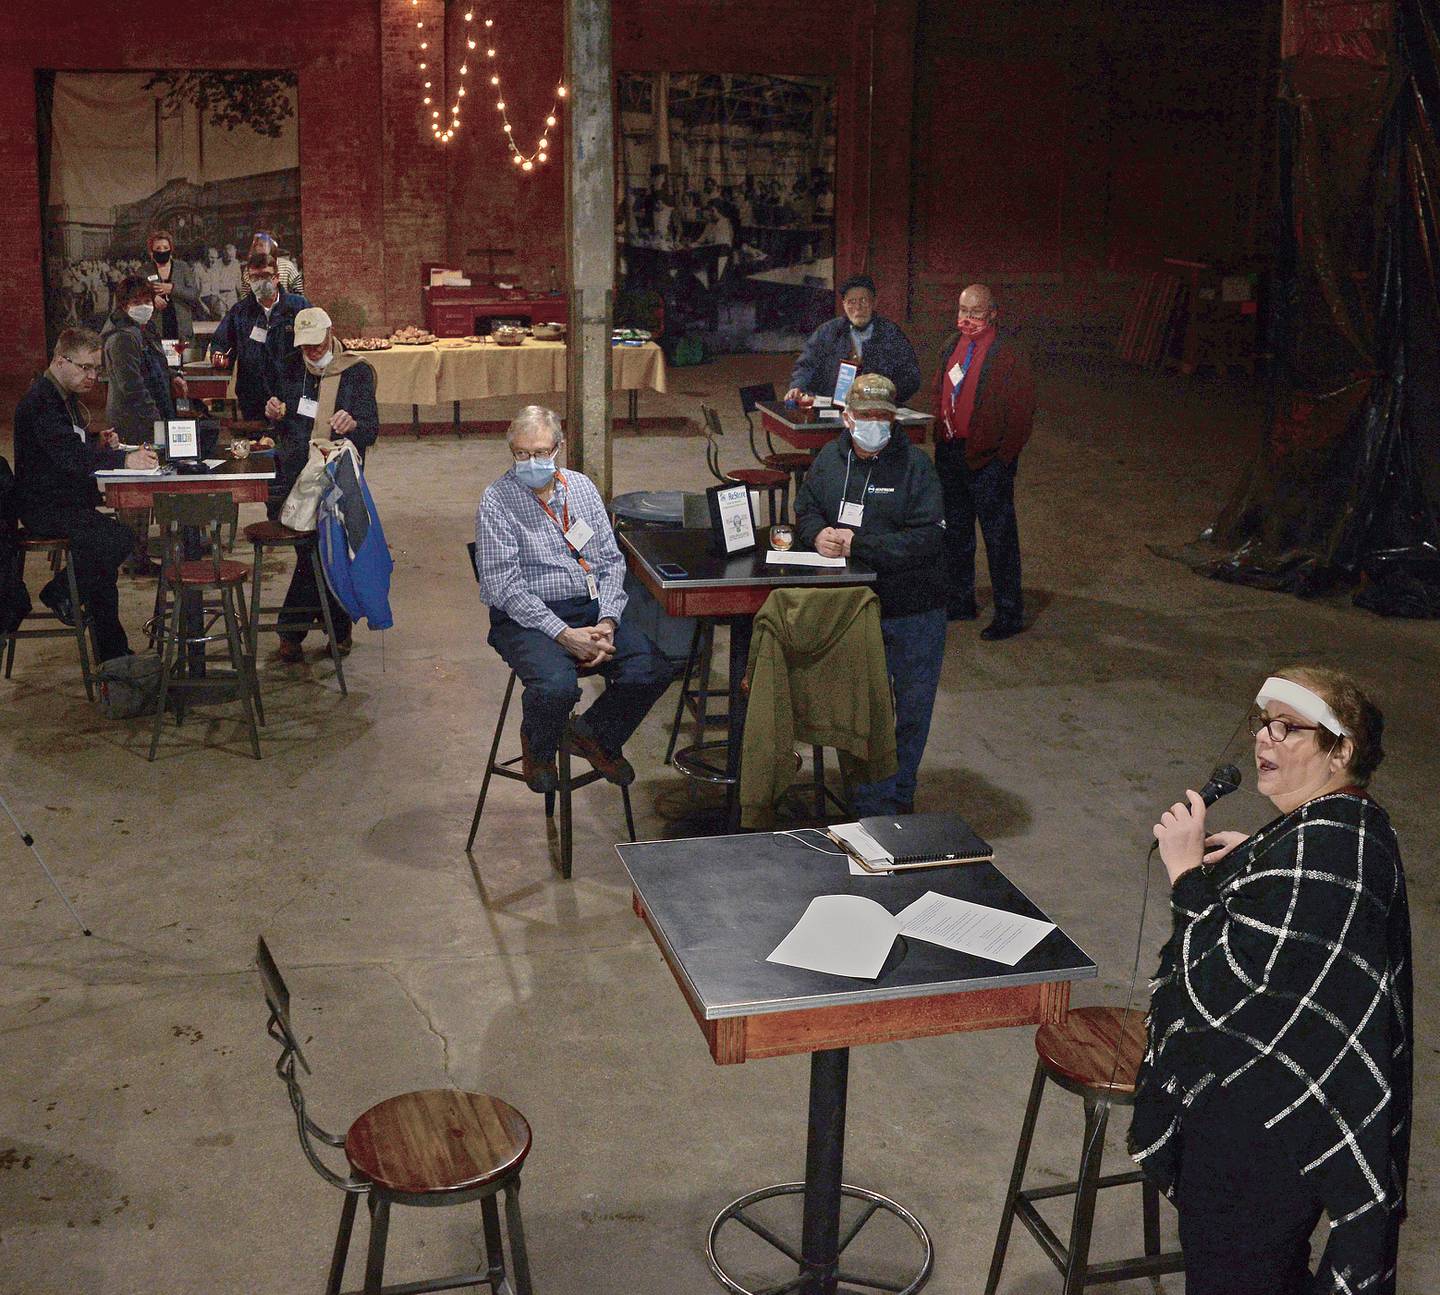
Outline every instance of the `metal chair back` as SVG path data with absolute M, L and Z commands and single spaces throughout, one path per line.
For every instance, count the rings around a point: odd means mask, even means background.
M 761 383 L 738 388 L 742 411 L 747 422 L 752 453 L 757 461 L 764 463 L 764 456 L 759 454 L 755 436 L 754 414 L 760 401 L 775 401 L 776 391 L 772 383 Z M 766 440 L 768 452 L 772 454 L 777 453 L 767 429 Z
M 221 530 L 236 525 L 238 518 L 238 502 L 227 493 L 206 491 L 194 493 L 156 494 L 153 503 L 154 515 L 161 532 L 164 546 L 161 581 L 178 582 L 180 564 L 186 560 L 187 530 L 199 533 L 204 551 L 201 560 L 209 560 L 212 567 L 212 577 L 217 584 L 220 580 L 223 549 Z
M 282 1046 L 275 1070 L 285 1086 L 296 1118 L 297 1132 L 302 1150 L 312 1166 L 323 1179 L 343 1191 L 361 1193 L 368 1191 L 369 1183 L 349 1175 L 339 1176 L 322 1160 L 314 1145 L 316 1140 L 330 1147 L 344 1147 L 345 1139 L 318 1126 L 306 1113 L 304 1095 L 297 1073 L 297 1065 L 307 1074 L 312 1073 L 290 1023 L 288 987 L 264 939 L 261 935 L 257 940 L 255 963 L 261 979 L 265 1000 L 270 1013 L 267 1028 L 268 1036 Z
M 707 441 L 706 456 L 707 466 L 717 482 L 725 482 L 727 479 L 721 469 L 718 438 L 725 434 L 717 411 L 710 406 L 702 403 L 700 407 L 702 415 L 702 423 Z

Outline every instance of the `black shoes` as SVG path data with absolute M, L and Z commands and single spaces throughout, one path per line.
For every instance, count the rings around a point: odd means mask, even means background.
M 967 600 L 960 600 L 952 602 L 948 605 L 946 613 L 947 621 L 963 621 L 977 619 L 978 611 L 974 597 Z
M 38 597 L 54 614 L 63 624 L 73 628 L 76 624 L 76 612 L 69 592 L 68 585 L 57 576 L 45 585 L 39 592 Z
M 997 641 L 1007 639 L 1023 632 L 1024 626 L 1022 620 L 996 617 L 980 634 L 980 638 L 987 641 Z

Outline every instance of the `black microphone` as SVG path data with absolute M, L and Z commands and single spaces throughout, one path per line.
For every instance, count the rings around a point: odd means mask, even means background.
M 1241 782 L 1241 775 L 1237 766 L 1232 763 L 1216 767 L 1212 772 L 1209 779 L 1199 793 L 1205 805 L 1209 808 L 1219 799 L 1238 789 Z

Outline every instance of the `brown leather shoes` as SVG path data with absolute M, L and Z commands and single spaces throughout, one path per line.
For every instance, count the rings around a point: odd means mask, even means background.
M 570 726 L 572 749 L 590 763 L 607 781 L 620 786 L 627 786 L 634 781 L 635 773 L 632 765 L 619 753 L 610 753 L 603 748 L 598 741 L 583 725 L 583 721 L 573 721 Z
M 546 762 L 535 760 L 528 741 L 522 729 L 521 736 L 522 772 L 526 785 L 534 792 L 544 794 L 556 791 L 558 784 L 558 774 L 554 755 Z
M 292 664 L 301 663 L 305 659 L 302 643 L 295 643 L 281 639 L 276 653 L 281 663 Z

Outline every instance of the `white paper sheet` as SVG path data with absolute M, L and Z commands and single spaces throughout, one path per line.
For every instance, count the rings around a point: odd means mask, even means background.
M 212 470 L 229 461 L 225 459 L 206 459 L 202 461 L 205 467 Z
M 823 408 L 815 410 L 817 419 L 827 421 L 831 420 L 838 421 L 842 418 L 841 410 L 834 408 Z
M 150 469 L 131 469 L 125 468 L 108 470 L 104 469 L 96 471 L 95 476 L 100 479 L 118 479 L 134 477 L 152 477 L 166 474 L 166 468 L 158 466 Z
M 817 395 L 813 397 L 813 408 L 818 410 L 820 409 L 832 407 L 833 401 L 830 396 L 825 396 Z
M 884 907 L 872 900 L 855 895 L 830 895 L 813 898 L 799 921 L 768 957 L 767 961 L 831 974 L 870 979 L 877 977 L 891 951 L 898 929 L 898 922 Z
M 890 867 L 894 862 L 893 854 L 878 844 L 858 822 L 831 825 L 828 829 L 829 833 L 874 868 L 879 867 Z
M 1012 966 L 1022 958 L 1054 928 L 1054 924 L 931 892 L 927 893 L 897 914 L 901 934 Z
M 847 560 L 842 557 L 827 557 L 811 551 L 785 551 L 770 549 L 766 555 L 766 564 L 843 568 Z

